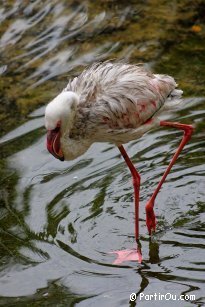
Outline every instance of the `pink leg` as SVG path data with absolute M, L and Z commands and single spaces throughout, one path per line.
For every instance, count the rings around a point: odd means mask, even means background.
M 127 165 L 131 172 L 133 179 L 134 192 L 135 202 L 135 236 L 137 244 L 137 248 L 125 250 L 110 252 L 117 255 L 117 259 L 112 263 L 117 264 L 119 264 L 126 261 L 138 261 L 140 264 L 142 261 L 141 246 L 139 240 L 139 200 L 140 180 L 140 176 L 127 154 L 123 146 L 122 145 L 118 147 Z
M 172 159 L 170 163 L 160 181 L 156 189 L 148 202 L 147 201 L 146 208 L 146 222 L 149 234 L 151 234 L 153 230 L 154 231 L 155 231 L 156 225 L 156 220 L 154 212 L 154 202 L 157 195 L 160 189 L 171 169 L 179 155 L 185 145 L 190 139 L 193 131 L 193 127 L 190 125 L 161 121 L 159 126 L 165 126 L 174 128 L 179 129 L 184 131 L 184 134 L 181 142 Z
M 133 181 L 134 190 L 135 208 L 135 236 L 137 242 L 139 238 L 139 200 L 140 182 L 140 175 L 134 166 L 132 162 L 128 156 L 123 146 L 122 145 L 118 147 L 128 167 L 129 168 L 132 175 Z

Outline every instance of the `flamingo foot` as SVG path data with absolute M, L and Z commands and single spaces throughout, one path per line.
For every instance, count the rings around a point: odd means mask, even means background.
M 118 255 L 117 256 L 117 259 L 114 260 L 113 264 L 120 264 L 127 261 L 136 261 L 140 263 L 142 262 L 142 256 L 140 248 L 135 248 L 131 249 L 127 249 L 119 251 L 114 251 L 109 253 L 114 254 Z
M 146 205 L 146 223 L 148 230 L 150 236 L 154 231 L 155 233 L 156 227 L 156 219 L 153 207 L 154 207 L 154 203 L 151 199 Z

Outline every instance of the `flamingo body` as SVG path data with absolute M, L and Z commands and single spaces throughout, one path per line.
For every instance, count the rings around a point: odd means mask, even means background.
M 61 130 L 60 145 L 65 160 L 71 160 L 83 154 L 90 146 L 94 142 L 110 142 L 119 145 L 137 139 L 150 129 L 159 124 L 157 116 L 163 107 L 181 96 L 182 91 L 175 89 L 177 85 L 172 77 L 165 75 L 155 75 L 143 68 L 143 66 L 118 63 L 105 62 L 92 65 L 71 81 L 68 84 L 61 94 L 60 94 L 47 106 L 45 115 L 47 128 L 52 129 L 56 126 L 58 122 L 62 122 Z M 57 115 L 53 118 L 53 112 Z M 151 117 L 153 121 L 148 121 Z

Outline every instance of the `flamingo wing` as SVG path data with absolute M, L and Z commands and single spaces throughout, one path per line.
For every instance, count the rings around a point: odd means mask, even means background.
M 154 115 L 164 104 L 167 98 L 177 85 L 172 77 L 164 75 L 155 75 L 148 71 L 141 65 L 135 65 L 119 63 L 105 62 L 92 65 L 83 71 L 82 74 L 70 81 L 65 90 L 70 90 L 76 92 L 79 96 L 78 117 L 77 115 L 76 124 L 74 128 L 73 135 L 82 130 L 82 124 L 88 136 L 90 134 L 95 135 L 95 141 L 109 141 L 113 140 L 101 137 L 107 133 L 105 132 L 126 133 L 130 130 L 137 129 Z M 136 138 L 133 134 L 131 139 Z

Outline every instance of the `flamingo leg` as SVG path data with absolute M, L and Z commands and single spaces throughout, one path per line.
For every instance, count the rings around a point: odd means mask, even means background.
M 117 255 L 117 259 L 112 263 L 116 264 L 119 264 L 126 261 L 137 261 L 140 263 L 142 262 L 141 245 L 139 241 L 139 201 L 140 181 L 140 176 L 138 172 L 131 161 L 124 148 L 122 145 L 118 146 L 118 147 L 128 167 L 129 168 L 133 178 L 134 193 L 135 201 L 135 235 L 137 246 L 137 248 L 123 250 L 111 252 L 112 253 Z
M 132 175 L 133 181 L 134 192 L 135 206 L 135 236 L 137 242 L 139 238 L 139 201 L 140 183 L 140 175 L 133 164 L 122 145 L 121 145 L 118 147 L 129 169 Z
M 151 234 L 153 230 L 154 231 L 155 231 L 156 225 L 156 220 L 154 210 L 154 205 L 155 199 L 160 189 L 171 169 L 185 145 L 190 139 L 193 132 L 193 127 L 190 125 L 164 121 L 160 121 L 160 126 L 164 126 L 178 129 L 184 131 L 184 134 L 180 144 L 175 153 L 172 159 L 162 177 L 150 199 L 147 203 L 145 208 L 146 210 L 146 222 L 149 234 Z

